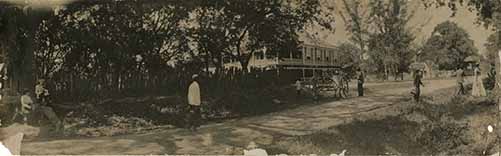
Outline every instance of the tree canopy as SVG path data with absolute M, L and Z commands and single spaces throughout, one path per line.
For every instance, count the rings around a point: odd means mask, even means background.
M 423 50 L 423 59 L 432 61 L 439 66 L 439 69 L 449 70 L 453 70 L 460 66 L 464 66 L 464 61 L 466 57 L 473 56 L 478 56 L 478 51 L 474 44 L 474 42 L 466 31 L 453 22 L 447 21 L 436 26 L 431 36 L 425 44 Z
M 333 17 L 322 8 L 320 0 L 295 1 L 287 0 L 231 0 L 149 1 L 136 0 L 126 1 L 107 0 L 105 1 L 75 1 L 62 7 L 54 7 L 52 11 L 46 11 L 40 23 L 28 24 L 35 26 L 33 33 L 23 33 L 27 30 L 22 27 L 21 19 L 29 19 L 23 12 L 23 8 L 8 4 L 4 4 L 0 6 L 12 8 L 11 11 L 0 10 L 0 28 L 6 33 L 2 33 L 2 48 L 10 54 L 9 59 L 20 64 L 31 64 L 23 59 L 30 56 L 21 55 L 20 51 L 35 55 L 36 78 L 65 79 L 69 76 L 78 77 L 86 81 L 97 82 L 93 86 L 105 87 L 117 90 L 123 90 L 125 83 L 133 82 L 134 77 L 142 77 L 148 79 L 146 83 L 150 81 L 159 81 L 174 70 L 180 70 L 182 75 L 192 74 L 185 71 L 198 72 L 202 70 L 201 63 L 215 65 L 220 69 L 224 58 L 237 59 L 245 69 L 252 53 L 266 49 L 271 54 L 295 48 L 300 44 L 299 35 L 306 27 L 312 24 L 319 25 L 326 29 L 333 30 Z M 24 46 L 17 41 L 24 39 L 23 34 L 33 35 L 34 41 L 32 50 L 22 50 Z M 9 64 L 9 67 L 16 67 L 11 71 L 22 71 L 14 64 Z M 189 71 L 185 68 L 194 68 Z
M 332 22 L 321 17 L 325 17 L 321 9 L 320 0 L 300 1 L 294 1 L 272 0 L 268 1 L 252 0 L 235 0 L 233 1 L 203 1 L 195 11 L 193 20 L 195 24 L 193 37 L 196 42 L 197 50 L 201 53 L 205 54 L 206 59 L 211 61 L 216 67 L 220 68 L 224 58 L 234 59 L 239 61 L 243 69 L 247 69 L 248 63 L 252 53 L 266 49 L 268 54 L 272 55 L 280 51 L 297 48 L 300 43 L 298 34 L 305 29 L 308 24 L 315 23 L 319 24 L 324 28 L 331 30 L 333 29 Z
M 409 11 L 406 0 L 393 0 L 389 1 L 379 0 L 369 2 L 370 9 L 369 20 L 371 24 L 369 27 L 369 35 L 368 46 L 370 50 L 369 54 L 371 63 L 377 72 L 384 74 L 386 79 L 390 73 L 399 74 L 408 71 L 408 68 L 414 55 L 411 46 L 412 42 L 415 38 L 406 26 L 413 14 Z

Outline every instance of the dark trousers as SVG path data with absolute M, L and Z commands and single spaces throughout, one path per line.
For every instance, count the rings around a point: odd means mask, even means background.
M 414 94 L 414 98 L 416 102 L 419 102 L 420 100 L 420 86 L 418 86 L 420 85 L 416 86 L 416 89 Z
M 460 95 L 465 95 L 466 94 L 465 90 L 464 85 L 463 83 L 458 83 L 459 87 L 459 90 L 457 94 Z
M 364 96 L 364 92 L 363 83 L 358 83 L 358 87 L 357 88 L 359 97 L 360 96 Z
M 188 128 L 198 128 L 200 125 L 201 115 L 200 106 L 189 105 L 189 119 Z
M 301 95 L 301 90 L 296 90 L 297 96 L 298 97 L 302 96 Z

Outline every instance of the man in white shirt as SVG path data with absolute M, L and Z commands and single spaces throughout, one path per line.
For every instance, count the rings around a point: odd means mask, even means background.
M 33 103 L 34 103 L 29 94 L 30 94 L 29 90 L 25 89 L 23 92 L 23 95 L 21 97 L 21 111 L 20 113 L 23 117 L 23 121 L 26 125 L 27 122 L 27 119 L 28 115 L 31 111 L 31 110 Z
M 190 110 L 190 122 L 189 126 L 190 130 L 195 131 L 199 126 L 199 121 L 201 117 L 200 111 L 201 103 L 200 88 L 198 82 L 198 75 L 196 74 L 195 73 L 192 77 L 192 81 L 190 85 L 189 84 L 188 95 L 188 103 Z
M 302 88 L 300 79 L 297 79 L 295 85 L 296 87 L 297 97 L 298 99 L 301 95 L 301 90 Z

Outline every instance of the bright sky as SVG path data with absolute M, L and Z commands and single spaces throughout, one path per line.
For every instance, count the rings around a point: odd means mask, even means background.
M 423 5 L 420 2 L 422 1 L 411 1 L 411 8 L 415 8 L 416 11 L 414 16 L 411 20 L 409 25 L 419 27 L 422 29 L 416 29 L 415 34 L 417 38 L 415 41 L 417 43 L 421 43 L 430 36 L 435 26 L 439 24 L 448 20 L 456 22 L 461 27 L 465 29 L 470 35 L 471 39 L 475 41 L 475 46 L 478 48 L 480 53 L 484 53 L 485 49 L 484 43 L 485 44 L 488 36 L 494 32 L 486 29 L 482 26 L 474 24 L 476 16 L 475 12 L 468 12 L 465 8 L 461 8 L 455 17 L 450 17 L 451 13 L 450 9 L 446 7 L 438 8 L 431 8 L 425 9 Z M 336 10 L 336 31 L 334 34 L 330 33 L 325 40 L 330 43 L 335 45 L 344 42 L 348 41 L 349 33 L 345 29 L 345 25 L 340 15 Z M 341 8 L 341 0 L 336 0 L 335 3 L 337 8 Z

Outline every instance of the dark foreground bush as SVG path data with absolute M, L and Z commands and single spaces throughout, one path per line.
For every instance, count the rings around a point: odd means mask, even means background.
M 419 143 L 431 152 L 425 154 L 445 154 L 449 155 L 454 154 L 473 154 L 477 155 L 485 151 L 487 146 L 480 146 L 485 140 L 472 136 L 472 134 L 480 134 L 488 125 L 481 125 L 481 127 L 474 127 L 474 120 L 469 118 L 481 118 L 487 121 L 497 116 L 491 116 L 488 112 L 495 108 L 495 102 L 489 99 L 479 99 L 468 97 L 454 97 L 443 103 L 433 103 L 433 101 L 426 101 L 413 106 L 411 113 L 417 113 L 423 115 L 426 119 L 420 124 L 422 125 L 417 133 L 413 137 L 415 141 Z

